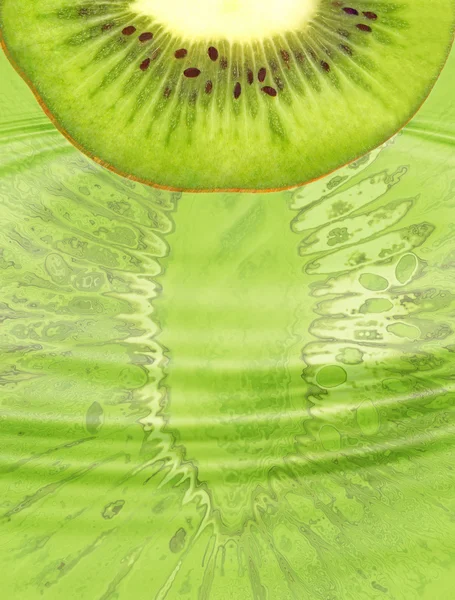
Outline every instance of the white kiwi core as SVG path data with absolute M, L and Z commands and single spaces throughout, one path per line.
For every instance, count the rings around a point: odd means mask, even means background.
M 225 39 L 232 42 L 238 42 L 264 39 L 290 31 L 299 31 L 314 15 L 321 0 L 134 0 L 131 9 L 138 14 L 150 17 L 174 33 L 186 39 L 204 40 Z

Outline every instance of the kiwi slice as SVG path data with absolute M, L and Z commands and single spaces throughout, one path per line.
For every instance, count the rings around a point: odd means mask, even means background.
M 58 127 L 85 153 L 115 171 L 149 184 L 181 190 L 254 190 L 287 188 L 313 180 L 368 152 L 391 136 L 408 121 L 423 102 L 442 68 L 453 38 L 454 0 L 34 0 L 0 0 L 0 21 L 4 48 Z

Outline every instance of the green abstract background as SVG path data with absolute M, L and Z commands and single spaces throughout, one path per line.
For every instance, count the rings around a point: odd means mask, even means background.
M 0 444 L 0 586 L 4 600 L 213 600 L 415 600 L 453 600 L 455 585 L 455 475 L 454 471 L 455 327 L 455 56 L 454 52 L 426 105 L 401 134 L 368 156 L 309 186 L 278 194 L 183 195 L 155 190 L 116 176 L 85 158 L 56 131 L 5 57 L 0 57 Z

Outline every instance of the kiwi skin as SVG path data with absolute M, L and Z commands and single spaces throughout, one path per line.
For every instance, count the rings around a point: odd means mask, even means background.
M 101 166 L 122 177 L 158 189 L 174 192 L 201 193 L 251 193 L 255 194 L 266 193 L 273 193 L 297 188 L 319 180 L 358 160 L 362 157 L 381 146 L 405 128 L 419 111 L 430 95 L 450 55 L 450 50 L 447 52 L 439 73 L 434 79 L 422 101 L 408 119 L 393 133 L 389 137 L 343 164 L 338 165 L 335 169 L 332 169 L 317 177 L 305 180 L 296 184 L 286 185 L 281 187 L 256 189 L 252 188 L 207 188 L 209 189 L 180 187 L 164 185 L 123 172 L 104 160 L 90 152 L 73 138 L 60 124 L 40 95 L 37 89 L 29 78 L 15 61 L 7 46 L 3 32 L 0 25 L 0 45 L 7 59 L 15 70 L 25 82 L 30 89 L 41 108 L 59 132 L 75 147 L 83 154 Z M 449 49 L 453 46 L 455 39 L 455 27 L 452 27 Z

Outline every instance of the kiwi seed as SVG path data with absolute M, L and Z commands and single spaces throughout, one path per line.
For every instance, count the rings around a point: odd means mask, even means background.
M 224 189 L 282 189 L 310 181 L 368 152 L 391 136 L 409 120 L 426 98 L 448 55 L 453 37 L 455 0 L 278 0 L 262 0 L 258 11 L 258 0 L 219 3 L 209 0 L 85 0 L 0 0 L 0 25 L 4 49 L 60 129 L 85 152 L 121 174 L 155 186 L 202 191 Z

